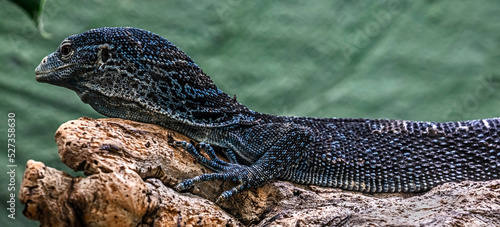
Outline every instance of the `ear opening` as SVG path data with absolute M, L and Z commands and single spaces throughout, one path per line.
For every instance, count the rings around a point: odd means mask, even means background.
M 99 60 L 101 64 L 107 62 L 111 57 L 109 49 L 109 47 L 107 44 L 105 45 L 100 46 L 99 59 Z

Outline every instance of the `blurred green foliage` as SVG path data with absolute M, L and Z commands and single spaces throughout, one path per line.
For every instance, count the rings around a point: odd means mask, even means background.
M 26 12 L 33 21 L 34 23 L 38 25 L 40 21 L 40 14 L 42 10 L 43 6 L 44 0 L 8 0 L 10 1 L 17 5 Z
M 36 82 L 33 71 L 42 58 L 55 50 L 64 37 L 93 28 L 108 26 L 132 26 L 152 31 L 166 38 L 178 46 L 195 60 L 223 91 L 231 95 L 237 94 L 238 100 L 254 110 L 272 114 L 320 117 L 385 118 L 434 121 L 461 120 L 500 116 L 500 26 L 499 1 L 396 1 L 392 0 L 372 1 L 255 1 L 232 0 L 212 1 L 176 0 L 169 1 L 93 0 L 78 1 L 58 0 L 47 0 L 42 13 L 45 29 L 52 38 L 44 38 L 23 11 L 9 1 L 0 0 L 0 138 L 2 149 L 0 172 L 1 191 L 0 222 L 9 226 L 20 223 L 37 227 L 37 222 L 27 221 L 21 213 L 23 206 L 17 203 L 16 220 L 8 219 L 6 211 L 7 189 L 7 113 L 16 113 L 16 138 L 17 190 L 20 185 L 25 163 L 29 159 L 42 161 L 47 165 L 71 172 L 59 159 L 53 135 L 60 124 L 83 116 L 102 117 L 85 104 L 70 90 Z

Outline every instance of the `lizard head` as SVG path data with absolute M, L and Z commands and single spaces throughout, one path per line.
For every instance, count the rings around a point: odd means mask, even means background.
M 209 77 L 195 64 L 193 60 L 173 44 L 160 36 L 144 30 L 127 27 L 93 29 L 80 34 L 67 37 L 53 53 L 44 58 L 40 64 L 35 70 L 37 81 L 68 88 L 76 92 L 83 102 L 90 104 L 97 112 L 110 117 L 117 117 L 150 123 L 155 123 L 165 117 L 193 124 L 205 125 L 213 123 L 218 125 L 238 121 L 237 117 L 243 111 L 249 111 L 246 107 L 240 104 L 217 88 Z
M 165 68 L 175 69 L 166 72 L 188 70 L 201 71 L 193 61 L 173 44 L 159 36 L 144 30 L 127 27 L 118 27 L 116 28 L 104 28 L 92 29 L 81 34 L 73 35 L 64 39 L 55 52 L 45 57 L 35 70 L 37 82 L 47 83 L 68 88 L 77 92 L 80 97 L 86 93 L 98 92 L 104 95 L 130 95 L 137 90 L 133 80 L 137 82 L 145 81 L 150 83 L 152 79 L 161 80 L 168 80 L 167 75 L 156 75 L 163 72 L 156 71 L 163 66 L 171 65 Z M 174 65 L 181 65 L 178 70 Z M 188 69 L 184 66 L 193 66 Z

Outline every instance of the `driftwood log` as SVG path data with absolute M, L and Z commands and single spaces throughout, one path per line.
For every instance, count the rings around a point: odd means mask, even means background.
M 182 180 L 212 171 L 197 163 L 189 154 L 171 145 L 174 140 L 191 140 L 178 133 L 158 126 L 119 119 L 93 119 L 84 117 L 61 125 L 55 136 L 61 160 L 74 171 L 83 171 L 84 175 L 75 177 L 32 160 L 28 161 L 24 175 L 20 195 L 21 202 L 25 204 L 24 215 L 40 222 L 42 226 L 345 226 L 385 226 L 389 225 L 408 226 L 500 226 L 500 181 L 448 183 L 437 187 L 426 193 L 400 193 L 366 194 L 322 187 L 302 185 L 281 181 L 271 182 L 260 188 L 247 190 L 220 204 L 213 203 L 221 192 L 232 187 L 233 183 L 217 181 L 200 183 L 187 192 L 177 192 L 171 188 Z

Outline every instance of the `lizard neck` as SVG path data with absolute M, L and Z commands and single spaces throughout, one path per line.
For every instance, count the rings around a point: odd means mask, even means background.
M 235 99 L 223 92 L 215 86 L 210 78 L 205 74 L 194 63 L 186 67 L 165 73 L 169 74 L 168 80 L 161 80 L 152 82 L 151 87 L 156 87 L 157 93 L 157 99 L 153 98 L 153 102 L 148 103 L 145 107 L 153 108 L 151 110 L 190 125 L 216 127 L 234 124 L 251 124 L 255 119 L 256 112 L 252 111 L 242 104 L 238 103 Z
M 236 124 L 253 125 L 261 114 L 249 109 L 216 87 L 208 76 L 194 63 L 180 60 L 177 62 L 173 62 L 167 66 L 159 64 L 127 64 L 129 67 L 118 67 L 111 65 L 98 70 L 90 71 L 83 81 L 77 87 L 85 89 L 77 92 L 83 101 L 89 104 L 98 112 L 109 117 L 116 117 L 164 126 L 175 130 L 184 128 L 188 126 L 207 127 L 218 127 Z M 91 86 L 96 83 L 100 86 Z

